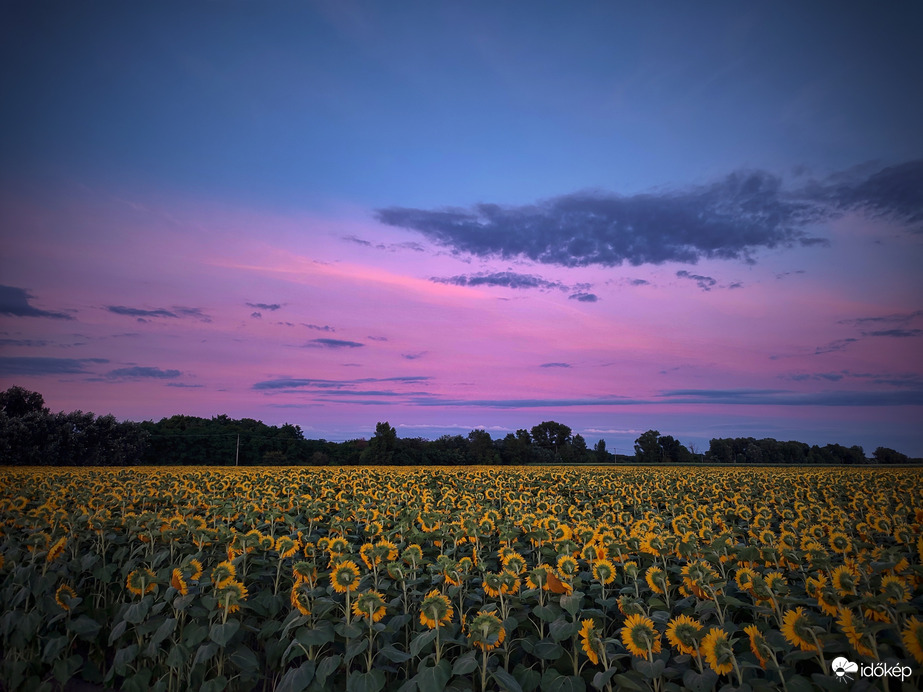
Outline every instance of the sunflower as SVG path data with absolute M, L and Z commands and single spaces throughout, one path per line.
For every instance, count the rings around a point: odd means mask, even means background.
M 734 656 L 731 642 L 726 632 L 718 627 L 712 627 L 702 640 L 701 649 L 708 664 L 714 671 L 720 675 L 728 674 L 734 667 Z
M 70 600 L 78 598 L 75 592 L 68 584 L 61 584 L 56 591 L 55 596 L 55 601 L 64 611 L 71 611 L 71 605 Z
M 782 632 L 787 641 L 805 651 L 817 651 L 818 648 L 814 640 L 814 636 L 808 616 L 803 607 L 786 610 L 783 619 Z
M 504 569 L 511 571 L 517 574 L 522 574 L 526 569 L 527 564 L 522 555 L 512 550 L 502 557 L 501 564 Z
M 46 562 L 52 562 L 62 554 L 66 546 L 67 542 L 66 537 L 61 537 L 49 548 L 46 557 Z
M 468 640 L 474 646 L 486 652 L 491 650 L 501 645 L 505 639 L 506 633 L 501 621 L 492 611 L 479 611 L 468 625 Z
M 438 591 L 434 589 L 428 593 L 421 603 L 420 622 L 431 629 L 435 629 L 450 622 L 454 614 L 449 598 Z
M 847 565 L 841 565 L 835 569 L 831 576 L 831 581 L 839 596 L 856 595 L 856 583 L 858 579 L 858 574 Z
M 599 559 L 594 563 L 592 571 L 594 579 L 604 585 L 607 585 L 613 582 L 615 577 L 615 568 L 611 561 L 604 559 Z
M 358 587 L 360 580 L 360 574 L 359 569 L 355 562 L 347 560 L 336 564 L 330 573 L 331 583 L 335 591 L 339 593 L 343 593 L 354 590 Z
M 645 579 L 648 585 L 655 594 L 665 594 L 668 585 L 666 575 L 662 569 L 656 566 L 652 566 L 645 572 Z
M 581 621 L 581 628 L 578 633 L 581 641 L 581 647 L 591 662 L 595 665 L 599 665 L 599 648 L 602 644 L 593 619 L 589 618 Z
M 558 557 L 556 570 L 557 575 L 563 582 L 571 582 L 577 573 L 579 568 L 577 561 L 570 555 L 565 554 Z
M 893 575 L 887 575 L 882 578 L 881 585 L 881 592 L 887 599 L 890 603 L 895 604 L 906 602 L 910 600 L 911 596 L 911 591 L 909 586 L 905 580 L 900 577 Z
M 307 616 L 311 614 L 310 586 L 306 581 L 297 580 L 293 585 L 290 594 L 290 604 L 299 611 L 302 615 Z
M 295 582 L 305 582 L 309 587 L 313 587 L 317 576 L 317 569 L 313 562 L 303 561 L 296 561 L 292 567 L 292 575 Z
M 679 615 L 669 621 L 666 631 L 667 640 L 680 654 L 697 655 L 699 650 L 699 640 L 702 629 L 702 625 L 696 620 L 686 615 Z
M 764 636 L 755 624 L 751 624 L 743 628 L 749 639 L 750 649 L 757 659 L 761 668 L 766 669 L 767 662 L 772 655 L 772 648 Z
M 188 585 L 180 568 L 173 568 L 171 575 L 171 586 L 183 596 L 188 595 Z
M 130 572 L 125 583 L 128 589 L 134 595 L 143 596 L 154 591 L 156 587 L 156 576 L 154 572 L 146 568 L 142 568 Z
M 905 650 L 919 663 L 923 665 L 923 623 L 915 617 L 911 617 L 908 622 L 907 626 L 902 630 L 901 635 Z
M 190 559 L 186 567 L 191 570 L 188 576 L 190 580 L 195 581 L 199 580 L 201 577 L 203 572 L 203 568 L 202 564 L 199 560 L 195 559 Z
M 873 634 L 867 631 L 865 624 L 860 618 L 856 617 L 850 609 L 846 608 L 840 608 L 837 622 L 850 644 L 858 654 L 872 659 L 875 655 L 874 650 L 865 643 L 870 642 L 874 647 L 874 639 Z
M 215 587 L 220 589 L 236 577 L 236 569 L 232 561 L 221 561 L 212 571 L 211 576 L 211 580 Z
M 844 553 L 849 552 L 852 548 L 852 543 L 849 537 L 844 532 L 835 531 L 829 535 L 828 542 L 830 548 L 838 553 Z
M 526 584 L 529 589 L 541 589 L 548 590 L 548 573 L 553 569 L 550 565 L 544 564 L 540 564 L 530 571 L 526 577 Z
M 240 611 L 240 603 L 244 601 L 248 596 L 248 592 L 246 588 L 241 582 L 234 579 L 230 579 L 220 586 L 215 593 L 218 607 L 223 609 L 226 608 L 228 614 Z
M 416 544 L 408 545 L 401 554 L 401 560 L 411 567 L 413 569 L 422 562 L 423 556 L 421 545 Z
M 501 576 L 499 573 L 487 572 L 483 574 L 482 583 L 482 589 L 486 595 L 492 598 L 497 598 L 500 596 L 502 584 L 501 581 Z
M 643 602 L 638 598 L 629 594 L 624 594 L 618 597 L 618 610 L 626 617 L 634 615 L 643 615 L 645 612 L 645 608 Z
M 299 548 L 299 543 L 288 536 L 281 536 L 276 539 L 274 547 L 279 554 L 280 559 L 283 559 L 291 557 L 295 555 Z
M 624 644 L 634 656 L 643 657 L 648 657 L 649 653 L 659 653 L 661 649 L 660 633 L 656 630 L 653 620 L 640 614 L 632 614 L 627 618 L 624 626 L 621 630 L 621 637 Z

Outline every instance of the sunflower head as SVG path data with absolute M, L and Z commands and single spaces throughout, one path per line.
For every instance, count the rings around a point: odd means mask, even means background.
M 222 609 L 226 608 L 228 613 L 238 612 L 240 609 L 240 604 L 248 597 L 248 592 L 245 586 L 239 581 L 235 579 L 230 579 L 221 586 L 217 588 L 214 595 L 217 601 L 218 607 Z
M 923 664 L 923 622 L 914 616 L 910 618 L 906 626 L 901 632 L 901 636 L 905 649 L 918 663 Z
M 599 661 L 599 650 L 603 643 L 599 636 L 599 630 L 595 628 L 595 624 L 593 618 L 581 620 L 581 628 L 578 633 L 581 641 L 581 647 L 589 659 L 594 665 L 598 665 Z
M 450 622 L 454 614 L 449 598 L 437 590 L 434 589 L 427 594 L 421 604 L 420 620 L 421 624 L 432 629 L 442 626 Z
M 310 592 L 311 588 L 307 582 L 298 579 L 293 585 L 290 594 L 290 602 L 293 608 L 296 608 L 301 614 L 306 616 L 311 614 L 311 605 Z
M 344 593 L 355 590 L 358 586 L 360 581 L 360 574 L 359 569 L 355 562 L 350 560 L 346 560 L 335 565 L 331 572 L 331 583 L 335 591 L 339 593 Z
M 712 627 L 702 640 L 701 649 L 710 667 L 720 675 L 728 674 L 734 668 L 734 655 L 731 641 L 726 632 L 718 627 Z
M 146 568 L 142 568 L 130 572 L 126 581 L 126 588 L 133 594 L 139 596 L 143 596 L 156 590 L 156 576 L 154 572 Z
M 183 596 L 188 595 L 188 585 L 181 569 L 179 568 L 173 568 L 171 575 L 171 586 Z
M 293 557 L 299 548 L 298 542 L 288 536 L 281 536 L 276 539 L 274 547 L 278 553 L 281 560 L 282 559 Z
M 75 592 L 68 584 L 61 584 L 56 591 L 55 598 L 56 603 L 65 611 L 70 611 L 73 605 L 72 601 L 78 597 Z
M 615 568 L 611 561 L 607 559 L 600 559 L 595 562 L 592 570 L 594 579 L 595 579 L 602 584 L 607 585 L 613 582 L 615 577 Z
M 668 585 L 665 572 L 660 568 L 656 566 L 652 566 L 645 572 L 645 580 L 653 592 L 657 594 L 665 594 Z
M 743 628 L 748 637 L 751 651 L 758 660 L 761 668 L 766 669 L 767 663 L 772 656 L 772 648 L 768 642 L 755 624 L 751 624 Z
M 652 620 L 644 615 L 632 614 L 626 620 L 625 624 L 621 630 L 621 638 L 627 649 L 635 656 L 646 658 L 651 654 L 661 652 L 661 637 Z
M 359 617 L 363 617 L 373 622 L 377 622 L 383 618 L 386 613 L 386 605 L 384 598 L 380 592 L 373 590 L 368 590 L 358 594 L 352 606 L 353 614 Z
M 783 617 L 782 633 L 788 642 L 798 647 L 804 651 L 817 651 L 817 646 L 814 641 L 814 635 L 811 622 L 803 607 L 794 608 L 786 611 Z
M 236 577 L 236 568 L 232 561 L 222 561 L 212 570 L 211 577 L 211 581 L 216 588 L 221 588 Z
M 687 615 L 680 615 L 671 619 L 666 630 L 666 635 L 669 642 L 680 654 L 696 655 L 699 649 L 700 637 L 703 628 L 701 624 L 696 620 Z
M 483 651 L 490 651 L 503 643 L 506 633 L 501 621 L 494 612 L 487 611 L 480 611 L 468 624 L 468 640 L 475 647 L 479 648 Z

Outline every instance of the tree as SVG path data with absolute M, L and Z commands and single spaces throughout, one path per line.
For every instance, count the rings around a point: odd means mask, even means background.
M 906 455 L 890 448 L 882 447 L 877 447 L 873 453 L 873 457 L 878 464 L 904 464 L 909 462 L 909 457 Z
M 2 411 L 11 417 L 21 417 L 31 413 L 48 413 L 43 397 L 40 393 L 31 391 L 19 386 L 13 386 L 0 394 L 0 411 Z
M 550 450 L 557 454 L 561 448 L 570 441 L 571 433 L 571 428 L 563 424 L 552 421 L 545 421 L 531 429 L 531 436 L 535 444 L 542 448 Z
M 599 464 L 605 464 L 610 463 L 612 455 L 606 450 L 606 443 L 604 439 L 600 439 L 594 447 L 595 461 Z
M 663 451 L 660 444 L 660 435 L 659 431 L 653 430 L 648 430 L 635 440 L 634 448 L 637 461 L 644 463 L 659 463 L 663 461 Z
M 362 463 L 379 464 L 391 464 L 397 444 L 397 436 L 396 429 L 390 426 L 388 422 L 377 422 L 375 435 L 370 439 L 368 448 L 364 450 L 361 456 Z
M 489 464 L 496 462 L 493 446 L 493 442 L 489 432 L 479 429 L 474 429 L 468 435 L 468 454 L 472 464 Z

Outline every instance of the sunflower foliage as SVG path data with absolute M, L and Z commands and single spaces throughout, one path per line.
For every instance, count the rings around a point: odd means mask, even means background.
M 228 690 L 523 690 L 776 690 L 837 689 L 832 659 L 907 665 L 915 672 L 904 686 L 917 687 L 923 667 L 923 490 L 919 473 L 911 469 L 610 468 L 293 468 L 199 469 L 158 467 L 123 469 L 0 469 L 0 690 L 55 690 L 75 681 L 131 691 Z

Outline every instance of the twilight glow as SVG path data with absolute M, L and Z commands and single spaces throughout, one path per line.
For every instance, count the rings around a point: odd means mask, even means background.
M 17 384 L 42 393 L 51 410 L 82 410 L 136 420 L 223 414 L 299 424 L 307 437 L 339 440 L 372 435 L 377 421 L 389 421 L 402 437 L 436 437 L 485 427 L 494 437 L 553 418 L 623 454 L 641 432 L 653 428 L 703 450 L 711 437 L 749 436 L 894 449 L 923 457 L 923 46 L 918 39 L 923 9 L 918 3 L 631 7 L 614 3 L 226 3 L 16 3 L 0 11 L 0 389 Z

